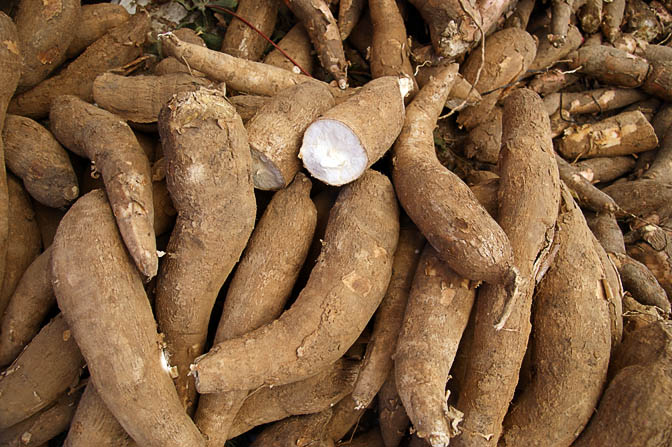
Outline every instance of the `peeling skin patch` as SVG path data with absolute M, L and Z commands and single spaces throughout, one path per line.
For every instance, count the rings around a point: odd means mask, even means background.
M 371 291 L 372 285 L 370 281 L 366 278 L 353 271 L 342 279 L 342 282 L 352 291 L 357 294 L 365 296 Z
M 17 43 L 14 41 L 10 40 L 6 40 L 2 42 L 5 47 L 12 53 L 16 55 L 20 55 L 20 54 Z

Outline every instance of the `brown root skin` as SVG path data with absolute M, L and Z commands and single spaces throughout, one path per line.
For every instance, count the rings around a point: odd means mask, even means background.
M 626 112 L 605 119 L 597 123 L 571 127 L 566 131 L 564 136 L 558 141 L 557 150 L 564 158 L 571 159 L 633 154 L 650 150 L 658 146 L 658 140 L 652 127 L 644 115 L 638 111 Z
M 329 88 L 325 85 L 309 83 L 291 87 L 279 93 L 262 106 L 246 126 L 252 157 L 252 175 L 255 188 L 266 190 L 276 190 L 284 188 L 292 181 L 302 165 L 298 156 L 304 132 L 311 123 L 334 106 L 335 102 Z
M 260 59 L 269 43 L 260 34 L 240 20 L 234 17 L 226 29 L 220 51 L 244 59 L 255 61 Z M 273 32 L 276 23 L 278 8 L 278 2 L 274 0 L 240 0 L 236 9 L 236 14 L 244 18 L 266 36 L 270 36 Z
M 425 239 L 413 225 L 410 223 L 401 227 L 398 246 L 394 256 L 392 275 L 384 298 L 376 313 L 374 320 L 374 328 L 367 346 L 366 353 L 352 395 L 358 409 L 365 408 L 369 406 L 385 381 L 394 365 L 392 357 L 396 348 L 397 341 L 403 320 L 409 293 L 422 248 L 425 244 Z
M 596 78 L 608 84 L 616 86 L 633 88 L 642 86 L 646 79 L 650 69 L 649 64 L 644 58 L 632 55 L 624 51 L 604 45 L 594 45 L 583 47 L 569 55 L 571 69 L 576 69 L 580 67 L 580 72 Z M 612 4 L 619 0 L 614 0 Z
M 391 147 L 402 129 L 405 114 L 404 101 L 405 94 L 410 90 L 410 79 L 393 76 L 385 76 L 369 82 L 349 98 L 321 114 L 320 118 L 310 124 L 303 135 L 303 141 L 299 154 L 305 168 L 316 178 L 327 184 L 338 186 L 354 181 L 384 155 Z
M 158 269 L 155 235 L 153 229 L 154 214 L 151 186 L 151 173 L 148 159 L 129 126 L 115 115 L 88 103 L 74 96 L 64 95 L 55 99 L 50 114 L 50 124 L 52 133 L 65 147 L 79 155 L 87 157 L 95 164 L 96 170 L 102 174 L 106 190 L 125 243 L 140 272 L 148 278 L 154 277 Z
M 535 58 L 537 45 L 532 36 L 525 31 L 515 28 L 507 28 L 490 35 L 485 41 L 485 58 L 483 63 L 481 59 L 482 51 L 480 45 L 470 53 L 461 68 L 462 74 L 467 81 L 474 85 L 477 91 L 483 95 L 481 102 L 460 112 L 458 119 L 459 124 L 471 129 L 489 117 L 502 92 L 499 88 L 517 79 L 525 73 Z M 476 84 L 476 78 L 481 66 L 481 74 Z M 488 95 L 484 93 L 491 91 Z
M 558 47 L 564 44 L 567 38 L 568 30 L 570 22 L 570 17 L 572 14 L 574 0 L 552 0 L 552 11 L 551 32 L 547 37 L 550 42 L 555 46 Z
M 176 93 L 194 91 L 201 87 L 209 86 L 210 82 L 206 80 L 186 74 L 170 74 L 162 76 L 143 75 L 128 77 L 110 73 L 104 73 L 96 78 L 93 85 L 93 99 L 98 106 L 126 120 L 138 123 L 155 123 L 162 108 Z
M 286 4 L 303 25 L 310 37 L 319 59 L 324 69 L 333 76 L 341 90 L 347 88 L 347 64 L 337 23 L 328 6 L 323 0 L 287 0 Z
M 250 173 L 251 159 L 247 136 L 240 118 L 220 91 L 202 89 L 195 92 L 184 92 L 177 95 L 163 109 L 159 118 L 159 128 L 167 164 L 166 181 L 178 216 L 166 251 L 167 255 L 157 280 L 156 311 L 159 328 L 165 335 L 169 363 L 177 369 L 176 385 L 178 393 L 190 414 L 195 410 L 196 391 L 192 378 L 188 377 L 189 366 L 194 359 L 203 353 L 211 311 L 219 291 L 243 251 L 253 229 L 256 212 L 256 205 Z
M 616 157 L 598 157 L 577 162 L 573 165 L 581 175 L 593 184 L 612 181 L 632 171 L 636 163 L 634 157 L 624 156 L 618 156 Z
M 531 356 L 535 373 L 531 381 L 513 403 L 504 423 L 501 446 L 566 446 L 571 444 L 591 417 L 605 383 L 611 344 L 610 322 L 606 292 L 603 285 L 604 273 L 599 257 L 591 242 L 592 236 L 579 208 L 565 189 L 555 242 L 560 246 L 552 264 L 536 289 L 532 319 L 534 345 Z
M 314 58 L 312 52 L 312 45 L 309 37 L 304 28 L 301 24 L 295 24 L 278 43 L 278 46 L 301 66 L 305 72 L 312 74 L 314 70 Z M 297 75 L 302 71 L 290 61 L 277 49 L 273 49 L 264 59 L 265 64 L 271 65 L 291 71 Z
M 410 98 L 418 91 L 418 85 L 414 78 L 414 72 L 409 59 L 410 49 L 408 45 L 406 27 L 395 0 L 373 0 L 368 2 L 373 28 L 373 38 L 371 46 L 370 59 L 371 72 L 374 78 L 385 76 L 404 76 L 412 80 L 413 88 L 410 94 Z
M 628 255 L 646 265 L 649 270 L 653 273 L 659 283 L 666 292 L 668 297 L 672 296 L 672 257 L 668 250 L 653 246 L 645 241 L 641 241 L 627 246 Z
M 374 171 L 368 171 L 360 179 L 341 189 L 338 199 L 330 215 L 321 256 L 306 285 L 292 306 L 272 323 L 240 337 L 219 343 L 207 354 L 198 358 L 191 367 L 199 392 L 204 393 L 253 389 L 263 385 L 280 385 L 312 376 L 337 359 L 356 341 L 382 300 L 391 275 L 393 253 L 396 248 L 399 230 L 398 211 L 392 185 L 386 177 Z
M 135 443 L 121 426 L 100 397 L 93 384 L 89 382 L 75 411 L 66 440 L 64 442 L 64 447 L 85 447 L 89 446 L 112 447 L 136 447 Z
M 535 57 L 528 69 L 534 71 L 546 69 L 552 66 L 558 61 L 566 58 L 566 56 L 577 49 L 583 42 L 583 37 L 576 26 L 570 25 L 568 29 L 567 36 L 564 42 L 557 46 L 553 45 L 550 41 L 542 36 L 539 38 L 539 42 Z
M 18 89 L 23 91 L 36 85 L 49 76 L 66 58 L 66 52 L 74 37 L 73 29 L 79 21 L 81 8 L 79 0 L 63 0 L 56 2 L 43 2 L 39 0 L 21 0 L 14 19 L 17 28 L 20 45 L 20 50 L 23 60 Z
M 229 287 L 214 342 L 218 343 L 224 340 L 240 336 L 272 321 L 282 313 L 308 251 L 316 225 L 317 212 L 310 198 L 311 181 L 300 172 L 289 187 L 276 193 L 256 226 Z M 220 447 L 229 437 L 229 429 L 248 392 L 244 390 L 218 394 L 201 395 L 194 421 L 200 429 L 208 438 L 208 446 Z M 285 234 L 279 239 L 278 234 Z
M 609 373 L 609 377 L 612 378 L 621 370 L 630 366 L 639 365 L 647 365 L 656 360 L 670 354 L 666 354 L 672 340 L 672 327 L 669 321 L 661 320 L 655 320 L 655 321 L 627 331 L 624 336 L 622 344 L 612 357 L 610 361 Z
M 458 426 L 462 419 L 462 413 L 446 404 L 445 385 L 449 378 L 449 373 L 475 298 L 475 288 L 470 282 L 456 274 L 439 259 L 435 250 L 428 244 L 424 250 L 415 274 L 394 359 L 396 386 L 407 413 L 418 436 L 427 439 L 433 447 L 447 446 L 451 438 L 460 433 Z
M 62 315 L 59 314 L 36 335 L 12 364 L 0 376 L 0 392 L 4 398 L 0 402 L 0 431 L 3 431 L 35 414 L 49 405 L 78 380 L 85 362 L 71 332 Z
M 578 201 L 581 206 L 597 212 L 606 212 L 613 213 L 618 210 L 618 206 L 611 197 L 594 186 L 571 165 L 556 153 L 556 159 L 561 179 L 571 191 L 574 198 Z
M 37 119 L 46 117 L 49 113 L 53 99 L 61 95 L 74 95 L 86 101 L 93 101 L 93 82 L 97 76 L 111 69 L 120 67 L 136 59 L 141 53 L 141 47 L 144 43 L 148 32 L 150 23 L 148 15 L 141 12 L 132 16 L 129 20 L 114 28 L 87 48 L 81 55 L 56 75 L 43 81 L 31 89 L 14 97 L 8 110 L 11 113 Z
M 276 447 L 295 446 L 303 444 L 313 447 L 334 447 L 335 443 L 329 436 L 328 429 L 328 425 L 332 415 L 332 411 L 330 408 L 321 412 L 308 415 L 290 417 L 276 423 L 264 429 L 256 438 L 250 447 Z
M 421 90 L 407 109 L 404 127 L 394 147 L 393 160 L 393 179 L 398 199 L 409 216 L 447 264 L 461 276 L 474 280 L 483 280 L 494 283 L 502 281 L 508 277 L 512 261 L 512 254 L 508 239 L 502 230 L 478 202 L 466 184 L 440 164 L 435 154 L 433 132 L 436 121 L 443 108 L 455 76 L 455 66 L 447 68 Z M 457 242 L 465 240 L 469 243 Z
M 620 28 L 625 9 L 626 1 L 624 0 L 614 0 L 611 2 L 605 2 L 601 27 L 602 33 L 610 43 L 613 43 L 621 34 Z
M 516 290 L 506 283 L 481 286 L 476 306 L 474 336 L 469 355 L 469 363 L 460 390 L 457 408 L 464 412 L 463 433 L 450 444 L 460 446 L 496 446 L 502 430 L 502 422 L 513 397 L 531 328 L 530 323 L 532 296 L 539 271 L 543 271 L 553 251 L 551 247 L 554 236 L 556 220 L 560 201 L 560 181 L 553 153 L 549 122 L 544 118 L 539 124 L 539 117 L 545 116 L 542 102 L 536 93 L 526 89 L 518 89 L 509 95 L 504 101 L 502 147 L 500 158 L 500 180 L 498 221 L 510 240 L 517 271 Z
M 464 146 L 464 153 L 469 158 L 474 158 L 483 162 L 495 164 L 498 162 L 501 144 L 502 126 L 502 108 L 497 106 L 492 111 L 489 118 L 470 130 Z
M 320 82 L 302 75 L 274 66 L 246 60 L 215 51 L 182 41 L 173 33 L 159 35 L 163 51 L 168 55 L 185 62 L 192 68 L 199 70 L 212 79 L 226 82 L 228 87 L 239 92 L 257 95 L 273 96 L 283 90 L 304 82 Z
M 505 23 L 505 27 L 514 27 L 525 30 L 527 27 L 531 14 L 535 4 L 535 0 L 523 0 L 518 2 L 513 12 L 507 19 Z
M 595 236 L 607 253 L 612 253 L 618 255 L 624 255 L 626 251 L 623 234 L 613 213 L 585 213 L 586 220 L 589 227 Z
M 623 315 L 629 313 L 624 310 L 624 302 L 625 294 L 620 276 L 612 256 L 608 254 L 597 239 L 593 237 L 593 245 L 601 261 L 602 267 L 605 274 L 602 284 L 608 304 L 608 309 L 610 322 L 611 342 L 611 353 L 613 354 L 620 344 L 623 336 L 624 326 L 624 319 Z
M 7 108 L 17 86 L 21 73 L 21 67 L 22 61 L 19 49 L 19 39 L 16 27 L 11 18 L 0 12 L 0 58 L 0 184 L 0 277 L 4 277 L 6 262 L 6 256 L 8 241 L 8 191 L 5 164 L 4 145 L 1 137 L 4 126 Z
M 48 441 L 64 431 L 69 427 L 79 401 L 82 394 L 81 390 L 67 392 L 58 399 L 54 405 L 7 429 L 0 432 L 0 445 L 7 447 L 27 447 L 47 445 Z
M 528 88 L 543 96 L 559 91 L 566 87 L 576 83 L 581 79 L 579 75 L 575 73 L 566 73 L 563 71 L 556 69 L 550 69 L 550 70 L 535 76 L 528 84 Z
M 594 113 L 600 113 L 621 108 L 637 102 L 646 99 L 647 95 L 637 89 L 613 88 L 602 88 L 580 92 L 554 93 L 544 96 L 544 102 L 545 108 L 549 116 L 553 115 L 561 109 L 563 110 L 563 115 L 566 119 L 571 120 L 571 115 Z
M 246 95 L 237 95 L 226 99 L 235 107 L 244 124 L 246 124 L 262 107 L 270 102 L 271 98 L 266 96 Z
M 612 197 L 622 211 L 618 212 L 616 217 L 627 217 L 632 214 L 644 218 L 654 213 L 663 219 L 670 217 L 672 210 L 669 205 L 672 198 L 672 185 L 659 182 L 655 180 L 643 179 L 633 181 L 613 183 L 602 190 Z
M 28 266 L 18 283 L 0 322 L 0 367 L 6 366 L 14 360 L 38 332 L 45 318 L 55 304 L 55 300 L 48 268 L 51 257 L 51 252 L 48 248 Z
M 596 33 L 600 28 L 602 22 L 603 0 L 588 0 L 578 13 L 578 17 L 581 24 L 581 28 L 585 33 L 590 34 Z
M 594 416 L 577 441 L 573 445 L 577 447 L 595 447 L 605 445 L 640 445 L 644 446 L 667 445 L 672 439 L 669 427 L 672 422 L 670 414 L 662 409 L 669 408 L 672 403 L 672 378 L 670 374 L 671 363 L 669 354 L 657 358 L 650 362 L 626 367 L 619 371 L 609 384 L 601 399 Z
M 477 24 L 481 23 L 481 12 L 470 2 L 461 2 L 457 0 L 446 1 L 430 0 L 415 0 L 411 2 L 419 11 L 429 28 L 433 47 L 438 54 L 444 57 L 453 59 L 464 54 L 478 43 L 481 35 Z M 465 11 L 464 6 L 470 10 Z
M 400 443 L 410 425 L 410 421 L 403 405 L 397 391 L 394 370 L 391 370 L 385 382 L 378 393 L 378 412 L 380 429 L 383 440 L 386 447 L 397 447 Z
M 71 42 L 67 49 L 66 54 L 67 59 L 75 58 L 89 46 L 104 35 L 113 28 L 128 20 L 131 17 L 124 7 L 120 5 L 105 3 L 95 4 L 82 5 L 79 19 L 75 27 L 75 31 Z
M 52 248 L 52 274 L 54 289 L 59 305 L 84 356 L 94 385 L 108 408 L 124 428 L 142 446 L 204 446 L 205 442 L 197 428 L 185 413 L 163 360 L 162 339 L 156 331 L 156 325 L 149 302 L 143 288 L 142 279 L 122 242 L 112 210 L 103 191 L 97 190 L 82 197 L 71 207 L 59 226 Z M 78 253 L 78 263 L 72 263 L 72 253 Z M 104 318 L 91 318 L 91 315 L 104 315 Z
M 642 176 L 641 178 L 655 180 L 661 183 L 672 183 L 672 130 L 668 129 L 665 135 L 662 139 L 660 146 L 656 153 L 656 156 L 650 167 Z
M 351 391 L 360 368 L 360 363 L 354 361 L 341 359 L 320 373 L 305 380 L 271 388 L 264 388 L 249 395 L 238 412 L 229 431 L 229 438 L 235 437 L 259 425 L 280 420 L 290 416 L 316 413 L 332 407 L 348 395 Z
M 634 298 L 642 304 L 650 306 L 655 306 L 661 309 L 665 314 L 669 314 L 672 309 L 669 299 L 665 291 L 660 285 L 655 277 L 645 265 L 634 259 L 626 255 L 615 255 L 613 258 L 618 270 L 625 290 L 631 293 Z
M 359 20 L 367 4 L 366 0 L 346 0 L 339 2 L 338 23 L 339 32 L 342 40 L 346 40 Z
M 50 132 L 38 123 L 29 118 L 9 114 L 5 120 L 5 126 L 2 136 L 5 147 L 5 158 L 7 166 L 13 173 L 21 178 L 26 189 L 34 199 L 48 206 L 56 208 L 64 207 L 76 199 L 79 193 L 77 178 L 67 153 Z
M 18 283 L 25 271 L 40 253 L 41 249 L 41 236 L 35 217 L 30 198 L 17 178 L 8 174 L 9 221 L 8 242 L 6 257 L 6 267 L 0 293 L 0 314 L 4 313 L 15 290 Z

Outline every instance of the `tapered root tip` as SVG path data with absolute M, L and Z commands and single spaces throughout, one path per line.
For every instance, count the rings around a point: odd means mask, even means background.
M 299 156 L 307 170 L 316 178 L 327 184 L 338 186 L 354 181 L 365 171 L 368 161 L 367 154 L 356 134 L 347 126 L 339 121 L 328 119 L 323 119 L 315 122 L 309 126 L 304 135 L 303 142 Z

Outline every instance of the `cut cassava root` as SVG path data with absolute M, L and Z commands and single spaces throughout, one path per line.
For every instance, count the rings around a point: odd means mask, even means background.
M 315 177 L 328 184 L 338 186 L 348 183 L 358 178 L 391 147 L 401 130 L 404 120 L 404 98 L 412 88 L 412 80 L 402 77 L 386 76 L 371 81 L 350 98 L 325 112 L 304 131 L 303 142 L 299 154 L 307 170 Z

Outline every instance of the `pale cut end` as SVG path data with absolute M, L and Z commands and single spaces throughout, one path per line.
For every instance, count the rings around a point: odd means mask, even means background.
M 252 163 L 252 172 L 254 187 L 261 190 L 278 190 L 284 188 L 286 185 L 285 179 L 280 171 L 271 160 L 262 153 L 252 148 L 251 147 Z
M 410 77 L 404 76 L 399 78 L 399 86 L 402 99 L 407 97 L 406 96 L 413 90 L 414 86 L 413 81 Z
M 367 168 L 368 160 L 367 154 L 358 137 L 351 129 L 342 122 L 330 119 L 321 119 L 311 124 L 305 132 L 299 156 L 303 161 L 304 165 L 312 176 L 327 184 L 338 186 L 351 182 L 360 177 Z

